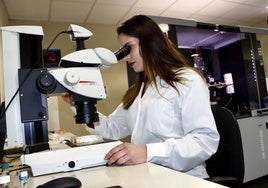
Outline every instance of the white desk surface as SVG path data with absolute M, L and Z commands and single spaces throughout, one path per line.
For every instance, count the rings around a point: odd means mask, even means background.
M 195 177 L 151 163 L 147 163 L 138 165 L 130 166 L 108 166 L 110 167 L 103 166 L 85 169 L 71 172 L 52 174 L 34 177 L 30 177 L 28 184 L 28 188 L 36 187 L 49 181 L 56 178 L 70 176 L 78 178 L 82 183 L 82 188 L 103 188 L 118 185 L 124 188 L 156 188 L 161 187 L 170 188 L 174 187 L 179 188 L 223 188 L 223 186 Z M 17 178 L 14 174 L 11 177 L 11 182 L 10 187 L 14 188 L 18 186 L 18 182 Z

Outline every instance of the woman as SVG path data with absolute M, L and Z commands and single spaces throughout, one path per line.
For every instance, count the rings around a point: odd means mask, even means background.
M 115 164 L 122 165 L 131 165 L 148 162 L 147 161 L 155 163 L 202 178 L 208 177 L 205 168 L 205 162 L 210 156 L 216 152 L 218 146 L 219 138 L 214 119 L 210 108 L 209 93 L 207 86 L 202 75 L 192 68 L 168 39 L 155 22 L 146 16 L 140 15 L 133 17 L 122 24 L 117 30 L 119 43 L 123 46 L 128 45 L 131 49 L 129 54 L 124 58 L 137 74 L 136 81 L 134 85 L 130 87 L 123 97 L 122 102 L 112 114 L 107 117 L 99 113 L 100 121 L 95 124 L 95 128 L 86 128 L 92 133 L 101 135 L 106 138 L 115 139 L 121 139 L 131 134 L 131 143 L 124 143 L 110 150 L 105 157 L 109 165 Z

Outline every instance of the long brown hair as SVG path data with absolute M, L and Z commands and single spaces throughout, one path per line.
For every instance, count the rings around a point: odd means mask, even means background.
M 123 97 L 122 101 L 124 109 L 128 109 L 131 105 L 135 99 L 138 94 L 143 80 L 145 75 L 147 76 L 148 80 L 152 81 L 157 88 L 155 76 L 158 76 L 162 79 L 172 87 L 179 92 L 174 83 L 179 81 L 181 84 L 184 79 L 181 76 L 181 70 L 184 68 L 192 68 L 182 54 L 178 51 L 177 47 L 169 40 L 165 33 L 163 33 L 157 23 L 150 18 L 146 16 L 142 15 L 137 15 L 126 21 L 121 25 L 117 29 L 117 35 L 123 34 L 140 39 L 139 42 L 140 53 L 143 59 L 144 67 L 144 72 L 136 73 L 136 80 L 134 84 L 130 87 Z

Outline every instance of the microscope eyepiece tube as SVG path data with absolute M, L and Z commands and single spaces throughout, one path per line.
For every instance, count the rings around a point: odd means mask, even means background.
M 127 45 L 124 45 L 124 46 L 120 48 L 120 49 L 115 52 L 114 53 L 118 61 L 122 59 L 130 53 L 131 47 Z

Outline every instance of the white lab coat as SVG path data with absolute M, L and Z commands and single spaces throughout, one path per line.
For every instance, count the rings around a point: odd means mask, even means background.
M 141 145 L 147 145 L 147 161 L 155 163 L 202 178 L 208 177 L 205 168 L 205 161 L 217 150 L 219 139 L 219 135 L 217 131 L 215 123 L 210 106 L 209 92 L 206 84 L 202 78 L 195 72 L 189 69 L 184 75 L 189 81 L 185 85 L 177 84 L 180 94 L 158 77 L 157 82 L 160 96 L 153 84 L 149 86 L 143 96 L 141 96 L 143 86 L 141 87 L 140 92 L 131 106 L 128 110 L 124 110 L 121 103 L 112 114 L 107 117 L 99 113 L 100 121 L 93 129 L 87 128 L 91 133 L 103 135 L 105 138 L 118 139 L 131 135 L 131 143 Z

